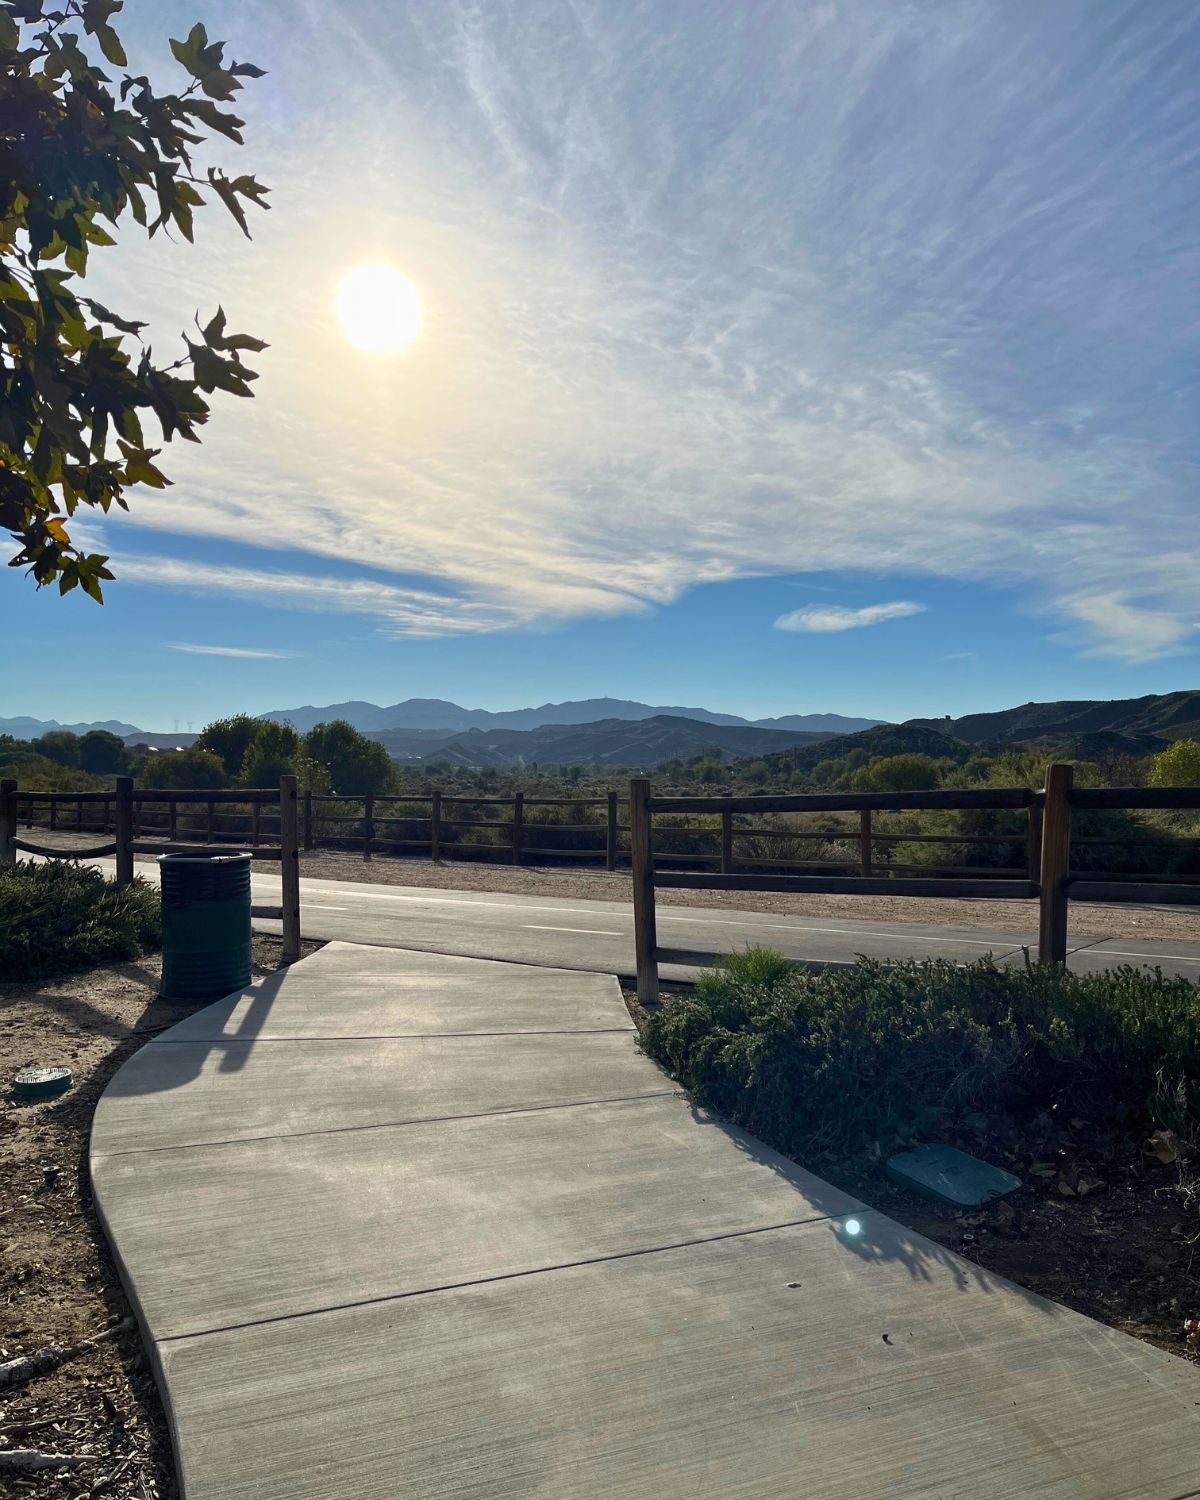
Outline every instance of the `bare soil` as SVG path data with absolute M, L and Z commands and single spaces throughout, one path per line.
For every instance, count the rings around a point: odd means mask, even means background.
M 0 1492 L 65 1500 L 86 1496 L 170 1500 L 178 1494 L 163 1409 L 92 1203 L 87 1158 L 91 1119 L 100 1094 L 120 1064 L 150 1038 L 195 1009 L 156 998 L 162 962 L 157 955 L 49 982 L 0 986 L 0 1246 L 0 1363 L 54 1347 L 70 1346 L 129 1321 L 120 1333 L 46 1374 L 0 1389 L 0 1453 L 22 1448 L 83 1457 L 78 1467 L 25 1473 L 4 1469 Z M 74 1072 L 73 1087 L 58 1099 L 22 1104 L 7 1094 L 12 1075 L 29 1066 L 67 1066 Z M 264 975 L 279 967 L 280 939 L 254 935 L 254 974 Z M 305 954 L 321 945 L 305 943 Z

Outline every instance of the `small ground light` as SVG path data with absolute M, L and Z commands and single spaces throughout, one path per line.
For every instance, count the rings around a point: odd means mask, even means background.
M 851 1238 L 856 1237 L 861 1233 L 862 1229 L 861 1222 L 855 1218 L 849 1218 L 843 1222 L 842 1231 L 846 1236 Z

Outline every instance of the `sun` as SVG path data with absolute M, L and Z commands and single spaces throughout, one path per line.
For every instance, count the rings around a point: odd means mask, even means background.
M 336 296 L 337 313 L 346 336 L 357 348 L 370 353 L 393 353 L 406 346 L 416 335 L 421 321 L 421 305 L 419 293 L 411 281 L 387 264 L 369 264 L 357 267 L 346 274 L 339 283 Z

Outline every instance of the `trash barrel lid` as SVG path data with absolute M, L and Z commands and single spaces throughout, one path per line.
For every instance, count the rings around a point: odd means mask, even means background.
M 71 1085 L 72 1075 L 69 1069 L 59 1067 L 27 1069 L 17 1073 L 14 1080 L 13 1091 L 18 1098 L 36 1099 L 53 1097 L 66 1091 Z

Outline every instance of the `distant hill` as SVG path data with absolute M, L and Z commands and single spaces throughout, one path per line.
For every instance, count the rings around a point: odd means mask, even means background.
M 425 758 L 460 766 L 509 768 L 532 765 L 602 764 L 647 768 L 673 757 L 691 757 L 714 747 L 727 757 L 764 754 L 822 740 L 826 737 L 789 731 L 759 729 L 749 725 L 718 725 L 666 714 L 640 720 L 608 719 L 582 725 L 546 726 L 535 730 L 477 729 L 450 739 Z M 378 733 L 375 737 L 391 749 L 390 735 Z
M 909 720 L 905 727 L 929 727 L 972 745 L 1046 744 L 1083 757 L 1119 750 L 1141 755 L 1158 751 L 1176 737 L 1200 736 L 1200 691 L 1191 690 L 1119 700 L 1073 700 L 1027 704 L 1002 711 L 974 714 L 959 718 Z
M 47 721 L 23 716 L 9 718 L 0 718 L 0 734 L 7 734 L 22 740 L 39 738 L 45 733 L 63 730 L 81 735 L 93 730 L 104 730 L 124 738 L 143 733 L 136 726 L 115 720 L 65 724 L 54 720 Z
M 765 757 L 773 770 L 785 769 L 810 773 L 819 762 L 828 759 L 839 759 L 855 751 L 863 752 L 867 758 L 917 753 L 937 758 L 946 757 L 961 762 L 969 757 L 971 750 L 965 743 L 935 729 L 913 724 L 880 725 L 856 734 L 822 738 L 818 743 L 795 746 Z
M 532 730 L 550 726 L 590 724 L 607 720 L 634 722 L 665 716 L 716 725 L 765 728 L 810 733 L 851 733 L 880 723 L 878 719 L 846 717 L 834 714 L 791 715 L 780 718 L 751 721 L 737 715 L 718 713 L 702 708 L 650 705 L 632 700 L 594 698 L 499 712 L 466 708 L 442 699 L 411 699 L 385 707 L 359 700 L 321 706 L 305 705 L 294 708 L 272 710 L 258 717 L 290 723 L 301 734 L 324 720 L 345 719 L 362 732 L 380 736 L 380 731 L 411 730 L 460 732 L 476 729 Z

